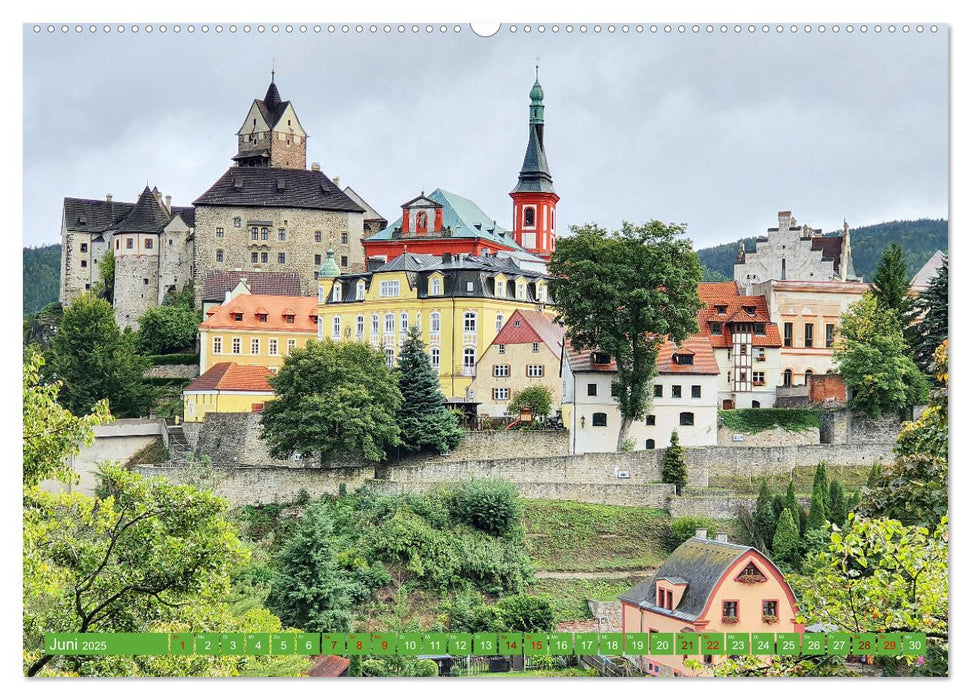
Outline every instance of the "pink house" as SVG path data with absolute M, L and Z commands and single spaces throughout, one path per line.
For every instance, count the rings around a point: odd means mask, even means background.
M 621 596 L 623 633 L 732 632 L 803 632 L 805 626 L 795 621 L 798 610 L 793 592 L 783 575 L 770 559 L 753 547 L 729 543 L 724 535 L 715 540 L 707 539 L 703 530 L 678 547 L 667 559 L 652 578 L 646 579 Z M 686 656 L 648 656 L 637 658 L 643 670 L 654 675 L 704 675 L 685 667 Z M 691 658 L 710 667 L 725 657 L 698 655 Z

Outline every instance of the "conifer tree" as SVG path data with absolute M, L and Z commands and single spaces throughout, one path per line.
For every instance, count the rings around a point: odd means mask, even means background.
M 670 446 L 666 449 L 664 459 L 662 473 L 662 482 L 676 485 L 676 495 L 681 496 L 683 487 L 687 484 L 688 478 L 688 474 L 685 459 L 684 448 L 680 446 L 677 431 L 672 431 L 670 442 Z
M 754 515 L 754 526 L 756 545 L 761 551 L 769 552 L 776 527 L 776 515 L 773 509 L 773 501 L 767 481 L 764 477 L 761 482 Z
M 448 410 L 437 373 L 432 367 L 417 327 L 412 327 L 402 345 L 397 368 L 395 373 L 403 401 L 397 413 L 397 419 L 403 448 L 410 452 L 429 450 L 444 452 L 457 446 L 464 434 L 454 413 Z
M 788 511 L 793 522 L 797 527 L 797 532 L 800 524 L 800 513 L 801 509 L 796 498 L 794 482 L 791 478 L 787 488 L 785 499 L 785 510 Z M 780 518 L 782 517 L 780 513 Z
M 838 481 L 834 480 L 830 482 L 829 501 L 829 520 L 837 526 L 842 527 L 846 521 L 847 509 L 846 497 L 842 486 Z
M 822 513 L 824 520 L 829 517 L 829 510 L 830 506 L 829 499 L 829 486 L 826 472 L 825 463 L 820 462 L 817 466 L 814 478 L 812 492 L 814 497 L 818 492 L 821 496 L 823 511 Z
M 875 272 L 871 289 L 880 307 L 892 311 L 898 320 L 902 321 L 911 304 L 908 294 L 909 282 L 902 249 L 899 244 L 893 243 L 886 248 Z
M 807 521 L 806 528 L 806 532 L 825 527 L 827 519 L 825 504 L 821 490 L 814 489 Z
M 790 512 L 787 508 L 782 512 L 774 536 L 772 546 L 774 560 L 778 563 L 785 562 L 793 566 L 797 566 L 799 562 L 799 529 Z
M 920 293 L 914 303 L 908 316 L 908 323 L 905 329 L 905 337 L 913 358 L 920 369 L 933 376 L 934 351 L 948 336 L 949 311 L 948 282 L 948 258 L 945 257 L 942 265 L 926 290 Z

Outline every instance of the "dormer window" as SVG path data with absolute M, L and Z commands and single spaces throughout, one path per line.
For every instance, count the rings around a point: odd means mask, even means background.
M 506 298 L 506 284 L 505 280 L 496 280 L 496 297 L 502 298 Z
M 755 306 L 747 305 L 742 307 L 745 312 L 750 315 L 753 316 L 755 315 Z
M 366 290 L 366 284 L 363 280 L 359 280 L 357 284 L 356 289 L 356 296 L 357 300 L 363 300 L 365 296 Z
M 709 332 L 713 334 L 721 334 L 723 331 L 723 323 L 719 321 L 708 321 Z
M 259 315 L 258 313 L 258 321 L 260 322 L 264 322 L 264 323 L 268 321 L 268 314 L 264 313 L 260 313 Z
M 236 321 L 242 321 L 243 319 L 243 313 L 235 313 L 233 314 L 235 322 Z
M 742 583 L 760 583 L 767 580 L 767 578 L 756 565 L 754 562 L 749 562 L 737 577 L 736 580 Z
M 431 283 L 431 294 L 436 296 L 441 295 L 442 291 L 442 282 L 440 278 L 434 278 Z
M 594 352 L 592 358 L 594 364 L 602 365 L 606 365 L 610 363 L 610 356 L 608 353 L 598 352 Z
M 693 365 L 693 355 L 689 354 L 677 353 L 673 356 L 673 360 L 676 365 Z
M 294 324 L 295 322 L 295 315 L 293 314 L 284 314 L 284 318 L 286 323 L 289 324 Z
M 721 304 L 716 304 L 715 307 L 716 313 L 720 315 L 723 315 L 727 313 L 727 305 Z
M 516 289 L 516 298 L 522 300 L 526 299 L 526 285 L 523 283 L 518 283 Z

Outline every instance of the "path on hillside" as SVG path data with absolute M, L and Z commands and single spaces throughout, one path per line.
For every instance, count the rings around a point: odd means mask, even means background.
M 636 570 L 618 570 L 596 571 L 538 571 L 534 574 L 537 579 L 559 579 L 570 580 L 593 579 L 622 579 L 632 577 L 645 577 L 653 575 L 657 569 L 640 569 Z

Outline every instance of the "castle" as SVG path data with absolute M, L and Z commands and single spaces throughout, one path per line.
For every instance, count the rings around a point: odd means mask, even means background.
M 62 248 L 60 302 L 66 305 L 79 295 L 99 286 L 102 264 L 110 250 L 114 260 L 114 304 L 116 321 L 122 326 L 135 326 L 146 309 L 161 303 L 168 294 L 182 291 L 192 282 L 196 308 L 203 306 L 203 291 L 223 281 L 229 292 L 243 275 L 257 273 L 263 277 L 298 277 L 300 295 L 311 296 L 316 293 L 316 273 L 328 248 L 332 248 L 343 273 L 364 270 L 364 254 L 361 239 L 384 228 L 388 223 L 350 187 L 340 188 L 338 178 L 329 179 L 315 162 L 307 169 L 307 136 L 290 101 L 282 101 L 274 75 L 263 99 L 254 100 L 237 135 L 237 151 L 232 164 L 190 207 L 176 207 L 155 188 L 146 187 L 134 203 L 114 201 L 110 194 L 103 200 L 64 198 L 61 230 Z

